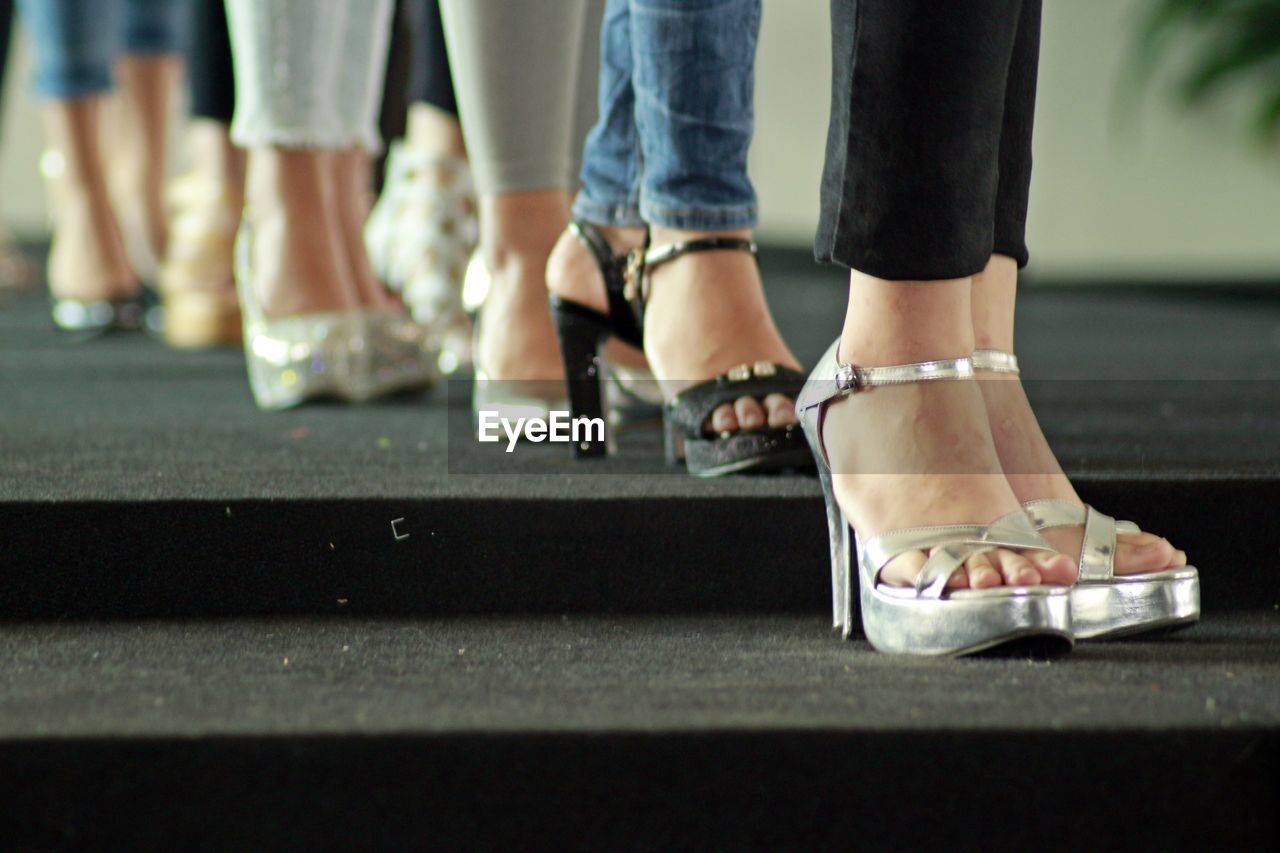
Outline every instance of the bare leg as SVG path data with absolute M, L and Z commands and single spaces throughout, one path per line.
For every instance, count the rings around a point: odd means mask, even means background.
M 138 284 L 126 255 L 110 201 L 98 146 L 101 98 L 87 98 L 50 102 L 42 107 L 41 115 L 51 153 L 47 162 L 55 224 L 50 256 L 49 280 L 52 291 L 57 297 L 90 300 L 118 297 L 138 292 Z
M 1012 490 L 1020 501 L 1044 498 L 1062 499 L 1079 503 L 1080 499 L 1059 464 L 1042 432 L 1020 381 L 1013 374 L 982 374 L 982 392 L 997 451 Z M 972 300 L 973 330 L 977 347 L 1013 352 L 1014 319 L 1017 285 L 1017 266 L 1012 258 L 994 254 L 983 272 L 974 277 Z M 1186 555 L 1160 537 L 1147 533 L 1120 533 L 1117 538 L 1116 573 L 1121 574 L 1156 571 L 1186 565 Z M 1079 554 L 1084 528 L 1059 528 L 1043 532 L 1044 536 L 1063 553 Z
M 428 103 L 419 102 L 411 105 L 408 110 L 405 140 L 410 147 L 428 154 L 443 156 L 466 157 L 466 150 L 459 121 L 456 117 Z
M 362 304 L 370 306 L 391 306 L 397 303 L 376 278 L 369 261 L 362 232 L 371 206 L 371 186 L 372 162 L 368 152 L 358 146 L 335 152 L 332 156 L 333 182 L 337 191 L 335 199 L 338 233 L 335 237 L 344 256 L 347 269 Z
M 477 359 L 490 377 L 508 380 L 559 380 L 564 374 L 547 300 L 547 265 L 551 251 L 569 219 L 570 197 L 566 190 L 540 190 L 486 195 L 480 198 L 480 249 L 491 278 L 483 308 Z
M 230 199 L 243 199 L 246 168 L 246 156 L 244 151 L 230 141 L 229 126 L 221 122 L 208 119 L 193 119 L 188 130 L 188 142 L 194 168 L 218 184 Z
M 940 381 L 879 388 L 849 397 L 828 407 L 823 436 L 830 456 L 837 498 L 861 537 L 868 538 L 894 529 L 947 523 L 986 523 L 1021 508 L 1001 470 L 978 383 L 967 381 Z M 850 297 L 841 340 L 841 360 L 862 366 L 879 366 L 967 356 L 973 351 L 973 331 L 969 323 L 971 279 L 893 283 L 854 272 L 851 277 Z M 972 557 L 952 579 L 951 585 L 979 587 L 1073 582 L 1076 574 L 1072 559 L 1061 554 L 1001 549 Z M 926 560 L 923 551 L 901 555 L 883 570 L 886 583 L 908 585 Z
M 317 312 L 353 309 L 361 305 L 360 294 L 350 274 L 342 247 L 340 217 L 334 182 L 336 153 L 320 149 L 291 149 L 264 147 L 249 152 L 246 184 L 247 210 L 252 226 L 252 290 L 265 315 L 272 318 Z
M 167 240 L 164 194 L 168 148 L 168 123 L 173 95 L 182 73 L 182 61 L 174 55 L 129 55 L 120 59 L 114 68 L 119 90 L 114 100 L 116 112 L 108 138 L 109 175 L 113 198 L 130 260 L 139 274 L 146 279 L 154 279 L 159 259 L 164 257 Z

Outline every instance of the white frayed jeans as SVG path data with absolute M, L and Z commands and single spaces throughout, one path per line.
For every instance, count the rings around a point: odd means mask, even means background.
M 392 0 L 225 0 L 236 79 L 236 105 L 231 131 L 233 142 L 244 147 L 266 146 L 340 149 L 361 146 L 375 152 L 381 145 L 377 124 L 388 52 L 392 9 Z

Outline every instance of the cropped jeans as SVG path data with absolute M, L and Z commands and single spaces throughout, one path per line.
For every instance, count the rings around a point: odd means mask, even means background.
M 34 89 L 38 97 L 45 99 L 68 99 L 92 96 L 112 89 L 112 65 L 122 55 L 178 54 L 185 49 L 187 27 L 190 16 L 189 0 L 17 0 L 19 15 L 32 41 L 34 50 Z
M 573 205 L 574 217 L 599 225 L 629 227 L 651 225 L 697 231 L 736 230 L 755 226 L 758 202 L 747 172 L 747 157 L 753 131 L 754 62 L 761 14 L 760 0 L 608 0 L 601 35 L 602 55 L 598 94 L 599 116 L 586 141 L 581 175 L 582 187 Z

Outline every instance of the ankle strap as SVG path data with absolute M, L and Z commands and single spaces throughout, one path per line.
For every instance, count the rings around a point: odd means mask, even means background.
M 865 390 L 878 386 L 905 384 L 933 380 L 973 378 L 975 366 L 971 358 L 962 358 L 930 361 L 898 365 L 875 367 L 861 367 L 843 363 L 839 364 L 835 377 L 835 383 L 838 391 L 844 394 Z
M 631 291 L 627 284 L 632 257 L 638 252 L 642 254 L 647 247 L 648 237 L 646 232 L 645 245 L 626 255 L 616 255 L 608 241 L 593 224 L 579 220 L 572 220 L 569 224 L 569 231 L 589 250 L 596 262 L 604 282 L 610 320 L 618 337 L 631 344 L 641 347 L 643 338 L 642 329 L 643 305 L 637 294 Z
M 653 268 L 687 254 L 706 251 L 724 250 L 747 251 L 753 256 L 757 256 L 758 246 L 752 239 L 716 236 L 684 242 L 677 242 L 651 248 L 647 246 L 633 251 L 627 257 L 627 264 L 624 274 L 626 286 L 625 292 L 628 300 L 635 300 L 641 298 L 642 284 L 649 270 Z
M 821 436 L 824 415 L 829 402 L 880 386 L 905 384 L 926 381 L 971 379 L 975 376 L 973 360 L 968 357 L 877 367 L 861 367 L 841 362 L 837 356 L 841 340 L 837 339 L 818 362 L 796 400 L 796 411 L 822 462 L 826 464 L 827 456 Z
M 798 410 L 813 408 L 834 399 L 881 386 L 907 384 L 926 381 L 970 379 L 975 376 L 973 360 L 968 357 L 877 367 L 861 367 L 838 361 L 835 355 L 839 344 L 837 340 L 815 369 L 796 404 Z
M 990 349 L 979 349 L 974 352 L 972 359 L 975 370 L 1019 375 L 1018 360 L 1014 354 L 1000 350 Z

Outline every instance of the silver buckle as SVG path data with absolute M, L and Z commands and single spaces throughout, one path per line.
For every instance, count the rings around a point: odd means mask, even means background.
M 850 393 L 859 391 L 862 387 L 862 382 L 858 371 L 852 364 L 840 364 L 835 377 L 835 381 L 838 391 L 845 393 Z
M 639 279 L 643 269 L 646 251 L 644 247 L 637 247 L 627 254 L 626 263 L 623 274 L 624 281 L 623 296 L 628 302 L 635 302 L 639 295 Z

